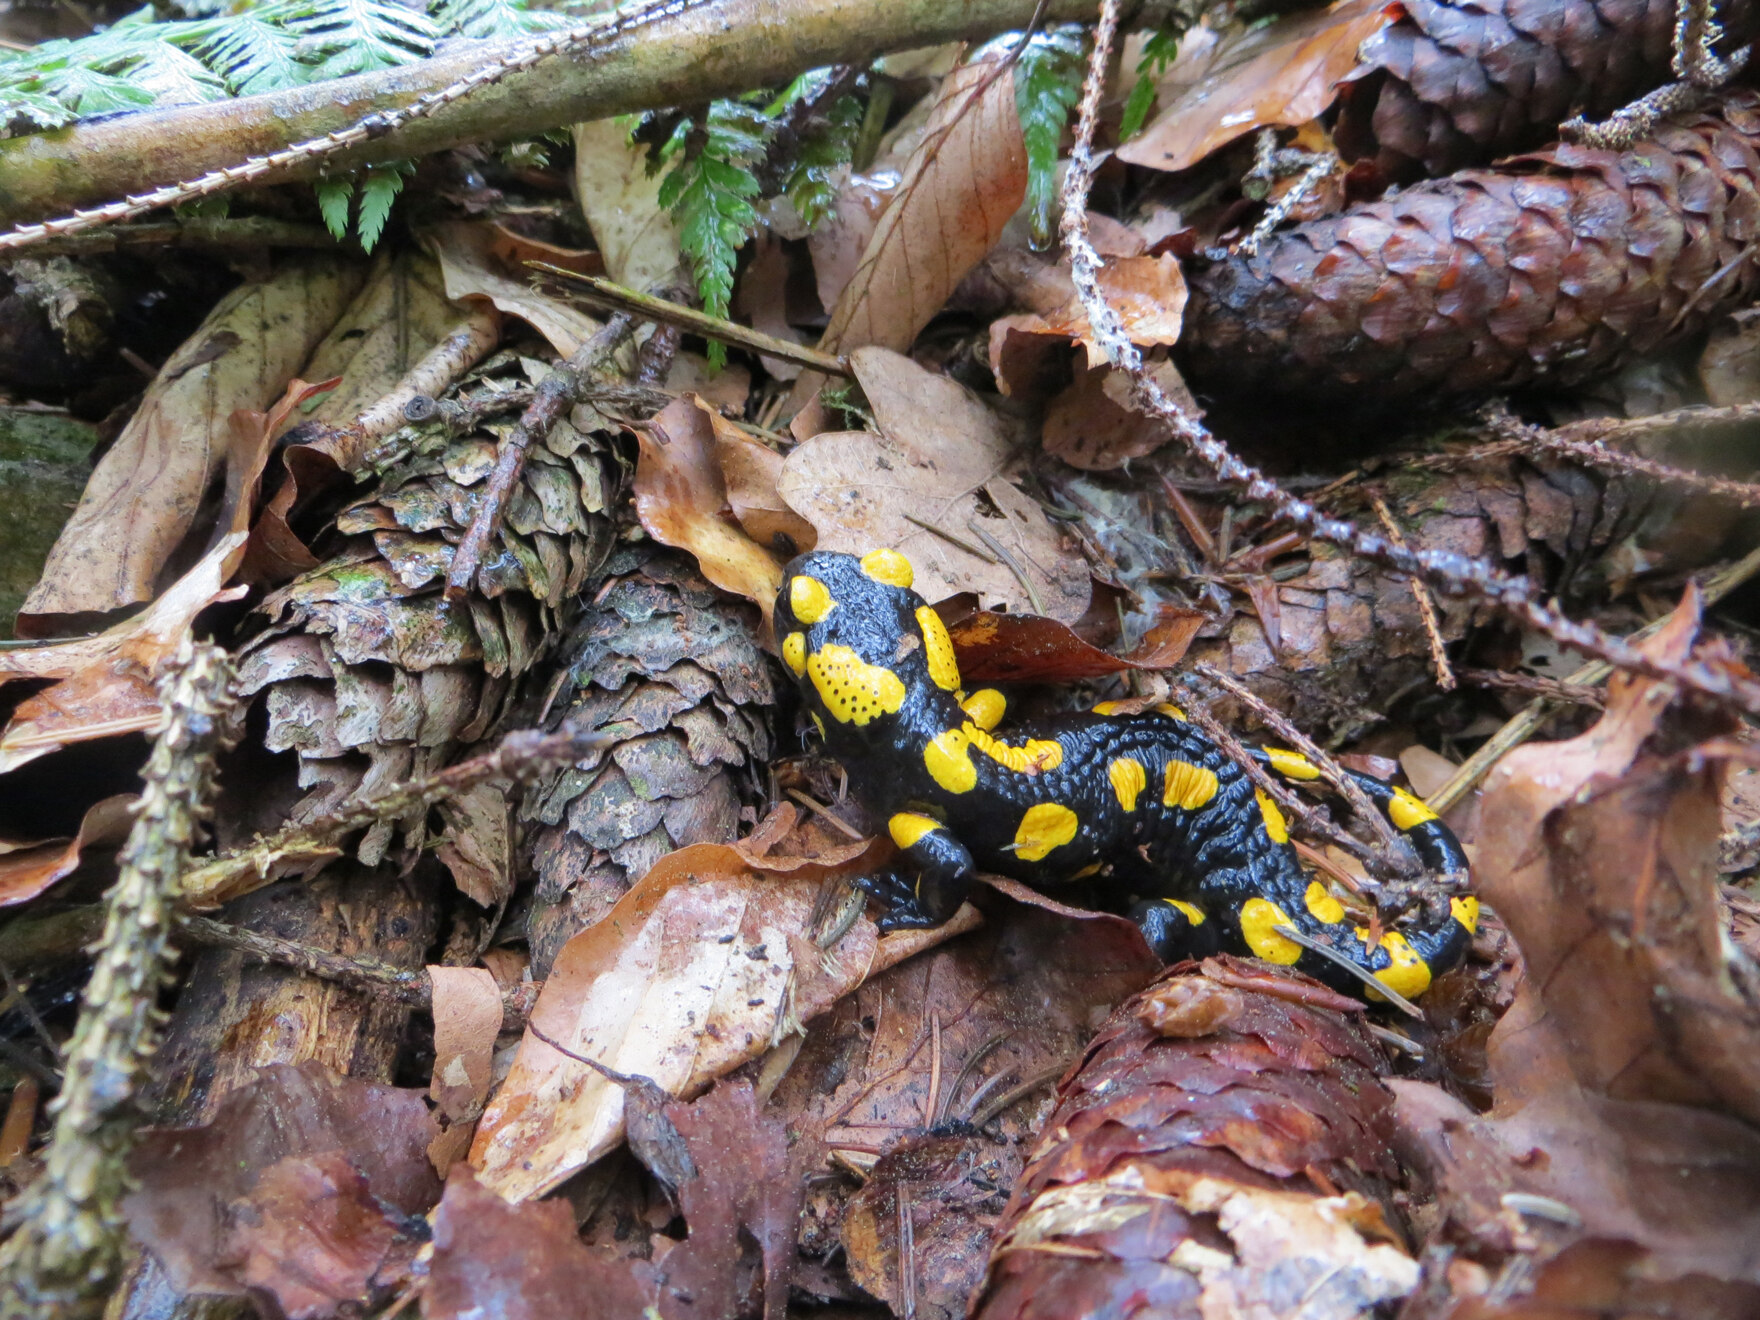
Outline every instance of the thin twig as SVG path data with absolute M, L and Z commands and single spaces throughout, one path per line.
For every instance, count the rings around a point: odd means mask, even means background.
M 1668 681 L 1752 713 L 1760 713 L 1760 683 L 1733 665 L 1669 660 L 1645 654 L 1591 624 L 1576 621 L 1533 598 L 1526 578 L 1511 577 L 1486 562 L 1448 551 L 1400 549 L 1384 536 L 1369 533 L 1298 498 L 1240 458 L 1165 393 L 1146 370 L 1142 354 L 1130 340 L 1118 313 L 1107 300 L 1098 278 L 1101 261 L 1089 237 L 1086 207 L 1095 167 L 1093 142 L 1111 49 L 1118 25 L 1120 0 L 1103 0 L 1081 102 L 1077 130 L 1063 189 L 1062 234 L 1071 264 L 1071 276 L 1096 340 L 1113 366 L 1125 372 L 1139 408 L 1166 421 L 1177 437 L 1221 479 L 1241 490 L 1248 500 L 1270 505 L 1276 516 L 1313 537 L 1333 543 L 1402 574 L 1420 574 L 1447 593 L 1487 602 L 1520 622 L 1568 647 L 1646 677 Z
M 828 807 L 800 789 L 791 788 L 787 791 L 791 797 L 822 817 L 847 837 L 855 841 L 861 841 L 868 837 L 836 814 Z
M 248 217 L 198 217 L 146 223 L 43 240 L 35 245 L 34 256 L 82 256 L 143 248 L 176 249 L 232 249 L 241 248 L 335 250 L 342 246 L 325 226 L 256 216 Z
M 1000 541 L 983 528 L 974 517 L 967 520 L 967 526 L 1004 565 L 1012 572 L 1023 588 L 1035 613 L 1043 615 L 1045 611 L 1040 597 L 1029 575 Z
M 1442 814 L 1465 797 L 1504 755 L 1533 736 L 1558 705 L 1547 698 L 1537 698 L 1510 719 L 1459 767 L 1451 778 L 1427 800 L 1432 809 Z M 1760 572 L 1760 548 L 1712 575 L 1700 586 L 1705 606 L 1711 606 Z M 1562 681 L 1570 687 L 1604 684 L 1614 667 L 1599 659 L 1583 665 Z M 1625 639 L 1633 645 L 1655 635 L 1666 621 L 1666 616 L 1651 622 Z
M 1600 708 L 1605 707 L 1605 695 L 1599 687 L 1524 674 L 1496 670 L 1464 669 L 1459 672 L 1460 680 L 1472 686 L 1514 691 L 1541 698 L 1563 705 L 1582 705 Z
M 1416 604 L 1424 630 L 1438 687 L 1445 692 L 1454 690 L 1456 681 L 1449 664 L 1435 606 L 1428 589 L 1420 577 L 1413 575 L 1408 577 L 1408 582 Z M 1384 499 L 1377 493 L 1371 496 L 1372 505 L 1385 531 L 1396 546 L 1403 550 L 1407 548 L 1407 544 Z
M 232 670 L 224 651 L 186 637 L 159 683 L 160 721 L 133 827 L 119 859 L 118 879 L 106 897 L 106 924 L 67 1058 L 54 1130 L 41 1174 L 11 1209 L 18 1228 L 0 1252 L 0 1316 L 20 1320 L 82 1315 L 93 1309 L 120 1267 L 124 1234 L 120 1203 L 129 1186 L 126 1163 L 142 1113 L 135 1102 L 163 1020 L 156 1005 L 171 966 L 170 934 L 177 886 L 213 792 L 216 753 L 234 730 Z
M 1330 756 L 1281 713 L 1260 698 L 1242 683 L 1206 662 L 1193 666 L 1193 671 L 1238 699 L 1283 740 L 1309 760 L 1326 780 L 1345 800 L 1359 819 L 1375 832 L 1387 862 L 1397 871 L 1412 872 L 1414 860 L 1404 842 L 1356 781 Z
M 498 533 L 505 508 L 520 477 L 533 444 L 542 443 L 566 411 L 583 396 L 596 370 L 635 329 L 635 319 L 617 312 L 565 362 L 557 365 L 540 383 L 533 401 L 522 415 L 516 429 L 500 444 L 497 460 L 477 502 L 470 525 L 454 551 L 448 571 L 445 594 L 448 601 L 457 602 L 467 595 L 489 542 Z
M 268 884 L 281 869 L 335 856 L 346 835 L 385 819 L 402 819 L 412 812 L 452 798 L 477 785 L 494 780 L 525 781 L 556 762 L 579 759 L 609 744 L 616 736 L 605 731 L 585 733 L 565 729 L 551 734 L 529 729 L 509 733 L 494 750 L 427 776 L 393 785 L 352 802 L 317 819 L 283 830 L 196 866 L 183 877 L 182 891 L 185 903 L 198 908 L 215 905 Z
M 1315 939 L 1288 925 L 1277 925 L 1272 928 L 1275 933 L 1320 956 L 1362 981 L 1365 985 L 1409 1016 L 1423 1021 L 1424 1014 L 1411 1001 L 1389 987 L 1375 974 L 1319 940 Z
M 854 378 L 846 358 L 810 348 L 659 297 L 637 291 L 598 276 L 576 272 L 541 261 L 529 261 L 527 267 L 570 282 L 584 300 L 630 314 L 640 320 L 676 326 L 683 331 L 842 378 Z
M 951 532 L 914 515 L 906 511 L 902 516 L 911 523 L 943 539 L 965 552 L 987 563 L 996 564 L 1000 562 L 982 547 L 971 543 Z

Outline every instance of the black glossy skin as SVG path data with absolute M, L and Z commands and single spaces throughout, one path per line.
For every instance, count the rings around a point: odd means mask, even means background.
M 921 872 L 915 881 L 892 880 L 888 928 L 937 924 L 958 909 L 975 869 L 1001 873 L 1042 889 L 1093 876 L 1137 900 L 1130 911 L 1159 955 L 1168 960 L 1222 950 L 1265 957 L 1301 970 L 1346 993 L 1362 995 L 1364 983 L 1330 961 L 1275 934 L 1276 925 L 1294 926 L 1410 997 L 1465 954 L 1478 909 L 1472 899 L 1441 903 L 1372 948 L 1304 869 L 1245 772 L 1171 708 L 1130 715 L 1075 713 L 994 728 L 988 736 L 1017 748 L 1040 739 L 1039 756 L 1017 770 L 972 745 L 963 757 L 940 758 L 944 778 L 933 775 L 925 749 L 950 730 L 985 736 L 962 704 L 950 651 L 933 672 L 916 592 L 872 576 L 854 556 L 816 551 L 790 563 L 775 613 L 776 630 L 805 703 L 862 800 L 886 819 L 907 822 L 894 836 Z M 1416 801 L 1378 780 L 1356 777 L 1403 831 L 1429 870 L 1464 873 L 1466 860 L 1451 832 Z M 1059 809 L 1074 813 L 1073 835 L 1036 858 L 1022 855 L 1016 830 L 1032 807 L 1059 825 L 1048 837 L 1060 841 L 1071 825 Z M 836 665 L 841 646 L 872 668 L 861 683 L 838 685 L 811 661 Z M 1123 757 L 1138 763 L 1144 782 L 1129 812 L 1108 768 Z M 1313 778 L 1312 768 L 1294 754 L 1261 752 L 1259 759 L 1287 777 Z M 1190 806 L 1164 804 L 1169 765 L 1177 763 L 1174 783 L 1192 786 Z M 810 623 L 796 615 L 797 600 L 815 615 L 828 599 L 831 607 Z M 1045 831 L 1027 831 L 1027 852 L 1049 841 Z M 880 575 L 909 576 L 895 555 Z M 823 584 L 797 598 L 797 577 Z

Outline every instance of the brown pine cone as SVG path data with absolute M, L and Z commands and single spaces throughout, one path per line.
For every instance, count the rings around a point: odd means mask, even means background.
M 1191 297 L 1181 344 L 1189 377 L 1199 388 L 1254 389 L 1379 400 L 1420 393 L 1481 393 L 1539 382 L 1573 384 L 1698 329 L 1729 307 L 1750 300 L 1760 278 L 1744 249 L 1760 232 L 1760 98 L 1743 91 L 1713 109 L 1661 127 L 1653 140 L 1624 153 L 1564 145 L 1487 170 L 1467 171 L 1276 234 L 1252 257 L 1235 256 L 1190 276 Z
M 1440 176 L 1551 140 L 1558 123 L 1577 112 L 1595 119 L 1671 80 L 1674 0 L 1474 0 L 1470 3 L 1407 0 L 1406 16 L 1363 43 L 1358 72 L 1343 89 L 1335 139 L 1346 160 L 1372 159 L 1389 180 L 1401 181 Z M 1716 13 L 1727 34 L 1719 49 L 1729 52 L 1752 38 L 1754 7 L 1745 0 L 1723 0 Z

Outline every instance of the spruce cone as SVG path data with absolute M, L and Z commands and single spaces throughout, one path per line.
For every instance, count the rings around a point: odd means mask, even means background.
M 1493 391 L 1539 382 L 1576 383 L 1704 326 L 1727 308 L 1751 299 L 1760 277 L 1744 249 L 1760 232 L 1760 99 L 1740 92 L 1717 108 L 1662 127 L 1654 140 L 1623 153 L 1564 145 L 1490 170 L 1469 171 L 1276 234 L 1252 257 L 1235 256 L 1193 276 L 1182 344 L 1192 380 L 1201 386 L 1365 398 Z
M 1560 122 L 1578 111 L 1597 119 L 1671 79 L 1674 0 L 1473 0 L 1469 3 L 1407 0 L 1404 17 L 1363 43 L 1358 73 L 1344 87 L 1334 139 L 1346 160 L 1372 159 L 1387 178 L 1400 182 L 1443 175 L 1547 142 Z M 1720 49 L 1731 51 L 1752 38 L 1754 8 L 1745 0 L 1723 0 L 1716 11 L 1727 36 Z
M 472 434 L 453 437 L 439 421 L 399 434 L 414 444 L 410 457 L 390 471 L 379 489 L 343 510 L 335 525 L 349 539 L 331 560 L 269 596 L 257 610 L 273 622 L 240 655 L 240 683 L 245 693 L 266 693 L 268 749 L 299 753 L 299 786 L 312 790 L 289 818 L 295 824 L 334 809 L 356 794 L 441 768 L 459 747 L 484 738 L 505 712 L 518 680 L 548 650 L 558 632 L 557 607 L 582 593 L 609 548 L 613 530 L 605 509 L 618 497 L 622 476 L 609 434 L 578 432 L 564 420 L 532 454 L 506 512 L 498 553 L 486 554 L 472 593 L 460 607 L 447 607 L 441 595 L 453 547 L 466 529 L 496 455 L 496 434 L 511 427 L 518 410 L 492 418 Z M 357 850 L 368 866 L 381 860 L 399 822 L 384 821 L 370 829 Z M 508 387 L 478 374 L 453 394 L 480 397 Z M 420 847 L 424 821 L 402 821 L 413 847 Z M 477 808 L 505 817 L 505 808 L 484 799 Z
M 753 797 L 753 779 L 770 757 L 769 717 L 777 698 L 772 664 L 757 644 L 758 613 L 715 592 L 683 555 L 646 543 L 617 553 L 607 567 L 611 580 L 572 634 L 568 652 L 573 697 L 557 704 L 557 716 L 584 730 L 627 729 L 618 743 L 530 791 L 521 814 L 546 826 L 536 844 L 537 887 L 528 932 L 535 975 L 542 976 L 566 939 L 596 920 L 662 855 L 690 843 L 727 841 L 736 837 L 741 805 Z

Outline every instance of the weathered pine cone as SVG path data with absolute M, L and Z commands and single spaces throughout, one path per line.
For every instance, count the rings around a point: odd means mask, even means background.
M 1487 170 L 1467 171 L 1276 234 L 1252 257 L 1234 256 L 1193 275 L 1182 346 L 1188 375 L 1199 388 L 1256 389 L 1377 401 L 1420 394 L 1490 392 L 1534 383 L 1577 383 L 1701 328 L 1727 308 L 1751 300 L 1760 276 L 1745 247 L 1760 233 L 1760 98 L 1742 91 L 1710 110 L 1661 127 L 1654 138 L 1624 153 L 1564 145 Z
M 348 539 L 332 559 L 272 594 L 257 608 L 270 625 L 244 648 L 239 661 L 242 690 L 265 695 L 268 749 L 298 752 L 300 787 L 312 790 L 294 809 L 293 824 L 338 808 L 351 797 L 436 770 L 494 729 L 515 694 L 517 680 L 545 654 L 558 634 L 557 609 L 584 590 L 610 548 L 613 530 L 605 509 L 617 500 L 623 478 L 611 435 L 576 431 L 565 419 L 534 450 L 507 508 L 503 526 L 462 606 L 448 607 L 441 594 L 453 547 L 468 526 L 496 455 L 496 436 L 513 427 L 515 413 L 503 413 L 470 435 L 451 436 L 439 422 L 416 427 L 412 455 L 389 471 L 381 487 L 342 511 L 335 525 Z M 365 864 L 378 864 L 401 823 L 413 847 L 421 846 L 424 818 L 375 824 L 356 850 Z M 493 392 L 496 382 L 473 377 L 461 393 Z
M 1578 112 L 1597 119 L 1670 80 L 1675 0 L 1407 0 L 1404 16 L 1364 43 L 1357 72 L 1343 88 L 1334 139 L 1346 160 L 1372 159 L 1390 181 L 1437 177 L 1550 141 L 1559 122 Z M 1729 52 L 1753 37 L 1755 7 L 1746 0 L 1722 0 L 1716 11 L 1726 35 L 1719 48 Z
M 537 883 L 527 927 L 535 974 L 542 976 L 566 939 L 598 918 L 664 854 L 691 843 L 728 841 L 737 836 L 741 807 L 755 797 L 755 776 L 770 757 L 769 718 L 778 697 L 772 663 L 757 643 L 757 610 L 716 593 L 682 554 L 645 543 L 617 552 L 607 564 L 608 581 L 569 638 L 565 654 L 571 684 L 554 706 L 553 722 L 618 734 L 616 744 L 533 787 L 522 808 L 524 818 L 541 822 L 535 848 Z

